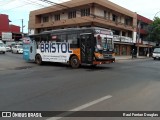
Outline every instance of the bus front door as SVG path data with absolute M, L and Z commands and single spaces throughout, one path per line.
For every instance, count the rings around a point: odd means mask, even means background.
M 30 48 L 29 47 L 30 51 L 29 49 L 30 56 L 29 54 L 29 59 L 34 61 L 35 59 L 36 51 L 37 47 L 36 46 L 36 42 L 35 41 L 31 41 Z
M 81 53 L 80 51 L 81 55 L 81 63 L 90 64 L 94 63 L 93 62 L 94 48 L 94 46 L 92 38 L 92 34 L 81 34 L 80 37 L 80 49 Z

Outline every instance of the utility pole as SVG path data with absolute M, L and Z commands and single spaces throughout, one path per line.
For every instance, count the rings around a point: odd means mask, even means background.
M 140 32 L 141 26 L 140 28 L 141 24 L 141 21 L 139 21 L 138 24 L 138 34 L 137 43 L 138 41 L 137 50 L 137 58 L 139 55 L 139 48 L 140 36 Z
M 22 38 L 24 36 L 23 33 L 23 26 L 24 28 L 23 23 L 23 18 L 22 20 Z

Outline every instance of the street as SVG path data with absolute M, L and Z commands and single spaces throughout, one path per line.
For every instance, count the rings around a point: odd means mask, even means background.
M 76 107 L 80 112 L 81 110 L 88 111 L 160 111 L 160 73 L 159 75 L 160 67 L 160 60 L 153 60 L 152 58 L 144 59 L 122 60 L 116 62 L 112 64 L 99 65 L 99 66 L 95 68 L 91 68 L 90 66 L 83 66 L 78 69 L 73 69 L 68 65 L 64 64 L 52 63 L 53 64 L 46 63 L 41 66 L 35 64 L 27 62 L 22 59 L 22 54 L 13 54 L 8 52 L 5 55 L 0 53 L 0 111 L 61 111 L 76 110 Z M 81 118 L 73 118 L 73 120 L 78 120 Z M 70 120 L 70 118 L 59 118 L 64 119 Z M 91 118 L 96 120 L 98 118 Z M 100 118 L 105 120 L 107 118 Z M 104 98 L 103 100 L 100 98 Z

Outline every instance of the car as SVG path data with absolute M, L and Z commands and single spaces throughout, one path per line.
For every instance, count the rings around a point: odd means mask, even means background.
M 0 53 L 1 53 L 5 54 L 6 50 L 5 44 L 1 41 L 0 42 Z
M 21 45 L 14 45 L 12 48 L 12 53 L 23 53 L 23 46 Z
M 11 52 L 11 48 L 8 44 L 6 47 L 6 52 Z
M 154 50 L 152 54 L 152 58 L 155 60 L 156 59 L 160 59 L 160 47 L 156 47 L 158 48 L 154 48 Z

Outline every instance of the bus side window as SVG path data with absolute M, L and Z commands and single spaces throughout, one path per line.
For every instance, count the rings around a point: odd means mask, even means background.
M 61 42 L 61 35 L 57 35 L 56 42 Z
M 66 34 L 61 34 L 63 35 L 57 35 L 57 39 L 56 42 L 67 42 L 66 38 Z
M 50 34 L 42 34 L 41 36 L 41 40 L 45 42 L 49 42 L 51 39 L 51 38 Z
M 68 37 L 67 41 L 68 39 L 68 43 L 70 43 L 70 47 L 73 48 L 77 48 L 78 46 L 78 41 L 77 34 L 68 34 L 67 39 Z
M 35 36 L 34 40 L 36 41 L 36 46 L 38 50 L 39 46 L 41 40 L 40 36 Z

